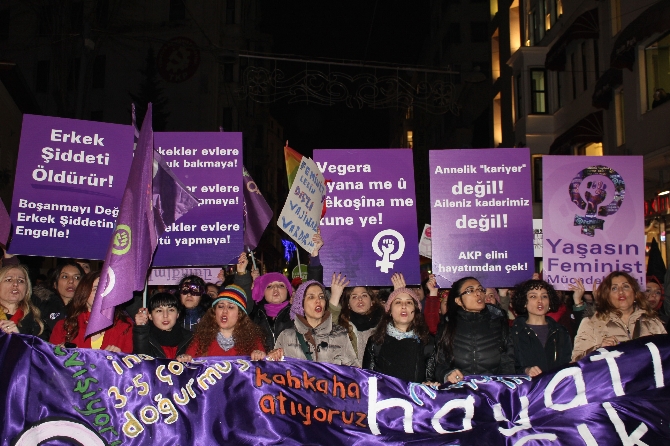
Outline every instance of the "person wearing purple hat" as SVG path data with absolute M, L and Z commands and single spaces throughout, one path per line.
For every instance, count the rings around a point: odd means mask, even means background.
M 251 276 L 246 270 L 248 261 L 241 256 L 234 283 L 244 289 L 251 288 L 252 303 L 253 307 L 249 312 L 250 318 L 266 332 L 265 345 L 268 350 L 274 346 L 278 337 L 282 331 L 293 326 L 293 322 L 289 315 L 291 296 L 293 288 L 285 275 L 277 272 L 271 272 L 260 276 L 252 282 Z M 323 281 L 323 268 L 320 263 L 319 256 L 319 250 L 324 245 L 319 231 L 312 239 L 316 244 L 311 254 L 308 270 L 308 280 L 314 280 Z
M 374 333 L 368 340 L 363 359 L 363 368 L 380 372 L 401 379 L 413 382 L 433 382 L 434 360 L 433 355 L 434 345 L 421 311 L 421 303 L 416 293 L 411 289 L 402 287 L 394 290 L 386 301 L 384 314 L 381 318 Z
M 294 326 L 283 331 L 279 336 L 275 345 L 275 349 L 268 354 L 269 358 L 277 360 L 283 356 L 294 358 L 338 365 L 358 366 L 358 360 L 345 328 L 333 323 L 332 315 L 328 310 L 328 304 L 325 295 L 325 288 L 319 281 L 309 280 L 299 286 L 294 294 L 289 312 Z

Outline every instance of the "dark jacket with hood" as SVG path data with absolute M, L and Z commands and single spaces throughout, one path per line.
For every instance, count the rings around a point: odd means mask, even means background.
M 514 350 L 510 334 L 507 314 L 495 306 L 487 305 L 481 312 L 468 312 L 459 308 L 456 316 L 458 320 L 454 337 L 452 354 L 446 355 L 443 347 L 438 345 L 435 377 L 438 382 L 445 382 L 448 375 L 454 370 L 458 369 L 465 375 L 495 375 L 514 374 Z
M 548 335 L 544 347 L 535 332 L 527 323 L 527 316 L 517 316 L 511 330 L 511 335 L 514 348 L 514 352 L 516 373 L 524 374 L 526 368 L 536 366 L 545 372 L 569 363 L 572 355 L 572 340 L 566 328 L 561 324 L 548 317 L 546 319 L 548 326 Z

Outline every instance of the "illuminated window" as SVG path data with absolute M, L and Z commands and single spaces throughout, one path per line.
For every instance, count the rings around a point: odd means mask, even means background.
M 413 141 L 413 131 L 409 130 L 407 132 L 407 142 L 408 148 L 412 149 L 414 148 Z
M 521 45 L 520 22 L 519 4 L 519 0 L 514 0 L 511 5 L 509 11 L 509 21 L 510 43 L 510 53 L 513 54 L 518 50 Z
M 499 147 L 502 143 L 502 128 L 501 105 L 501 95 L 499 92 L 493 100 L 493 137 L 494 147 Z
M 579 149 L 579 155 L 590 156 L 603 156 L 603 146 L 601 142 L 591 143 L 587 144 Z
M 547 101 L 546 72 L 544 69 L 531 69 L 530 72 L 531 94 L 531 114 L 544 114 L 548 113 Z
M 623 89 L 619 89 L 619 90 L 615 92 L 614 98 L 615 102 L 616 130 L 617 128 L 617 146 L 622 146 L 625 142 L 625 122 L 624 111 L 625 113 L 624 102 Z
M 670 92 L 670 34 L 666 34 L 665 36 L 649 45 L 645 49 L 646 80 L 647 94 L 647 111 L 664 103 L 670 99 L 668 92 Z

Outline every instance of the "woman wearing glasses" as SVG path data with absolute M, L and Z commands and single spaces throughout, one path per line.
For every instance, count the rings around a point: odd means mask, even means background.
M 485 302 L 486 291 L 475 277 L 466 277 L 454 282 L 447 300 L 447 324 L 438 343 L 436 352 L 437 356 L 435 378 L 440 382 L 459 383 L 466 375 L 502 375 L 515 373 L 513 349 L 507 317 L 503 311 Z
M 198 276 L 192 275 L 183 277 L 179 285 L 180 300 L 185 310 L 180 317 L 182 326 L 189 331 L 194 331 L 207 309 L 209 297 L 206 293 L 206 289 L 204 280 Z
M 623 342 L 645 336 L 666 333 L 662 323 L 648 303 L 644 295 L 640 290 L 638 282 L 626 272 L 616 271 L 611 273 L 605 278 L 596 291 L 595 296 L 595 314 L 589 318 L 583 320 L 575 338 L 572 360 L 577 361 L 600 347 L 611 347 Z

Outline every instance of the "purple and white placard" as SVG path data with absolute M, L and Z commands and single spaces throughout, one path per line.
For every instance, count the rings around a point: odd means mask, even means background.
M 104 259 L 115 222 L 128 176 L 132 157 L 134 130 L 131 126 L 25 114 L 23 120 L 11 213 L 13 232 L 9 251 L 14 254 L 99 259 Z
M 645 289 L 645 254 L 643 160 L 641 156 L 611 156 L 597 157 L 575 156 L 543 156 L 543 277 L 557 289 L 566 290 L 575 279 L 582 278 L 587 290 L 591 290 L 594 282 L 598 283 L 610 272 L 620 270 L 628 272 L 639 281 L 641 288 Z
M 437 276 L 439 286 L 447 287 L 460 278 L 470 276 L 477 278 L 485 287 L 508 287 L 530 278 L 534 272 L 532 210 L 530 167 L 530 157 L 528 148 L 508 149 L 467 149 L 430 151 L 431 222 L 432 236 L 433 273 Z
M 407 284 L 419 284 L 420 280 L 414 175 L 412 151 L 408 149 L 322 149 L 314 151 L 314 159 L 327 181 L 327 213 L 321 220 L 321 233 L 325 244 L 321 252 L 321 262 L 324 267 L 326 285 L 330 283 L 332 272 L 343 272 L 350 281 L 350 285 L 391 286 L 390 276 L 397 271 L 403 273 Z
M 236 258 L 243 250 L 242 144 L 242 134 L 238 132 L 191 132 L 187 133 L 157 132 L 154 136 L 154 147 L 163 157 L 174 173 L 199 200 L 200 204 L 168 229 L 160 240 L 153 262 L 153 267 L 168 266 L 199 266 L 228 264 L 232 258 Z

